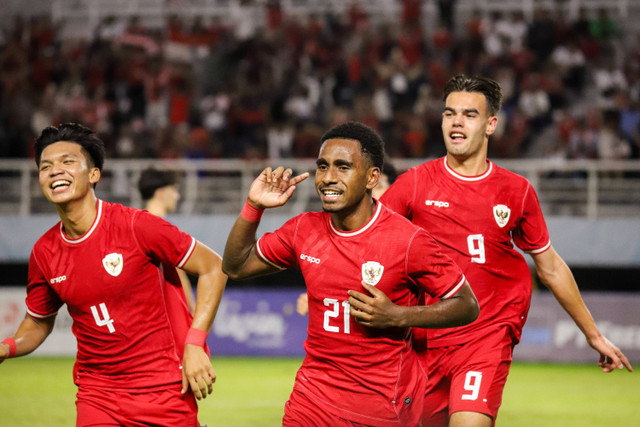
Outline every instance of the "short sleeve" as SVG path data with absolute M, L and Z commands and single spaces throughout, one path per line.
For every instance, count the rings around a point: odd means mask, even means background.
M 28 278 L 26 304 L 28 314 L 33 317 L 38 318 L 44 318 L 56 315 L 63 303 L 59 296 L 49 284 L 44 274 L 41 269 L 34 251 L 32 251 L 29 262 L 28 271 Z
M 195 249 L 196 244 L 196 240 L 188 234 L 183 232 L 169 222 L 161 218 L 146 211 L 138 211 L 133 218 L 133 231 L 136 241 L 144 253 L 150 257 L 160 262 L 167 263 L 180 268 L 185 264 Z
M 407 264 L 408 274 L 418 286 L 434 298 L 444 299 L 452 297 L 462 286 L 466 280 L 462 271 L 458 265 L 448 256 L 444 254 L 439 246 L 431 236 L 425 230 L 420 230 L 415 235 L 410 245 L 407 257 Z
M 399 176 L 396 180 L 383 194 L 380 199 L 380 202 L 388 208 L 397 213 L 407 218 L 411 219 L 412 213 L 411 203 L 414 197 L 415 179 L 416 174 L 415 169 L 410 169 L 410 170 Z
M 537 195 L 533 188 L 529 183 L 523 202 L 522 217 L 518 225 L 513 232 L 513 239 L 515 244 L 521 249 L 526 252 L 535 253 L 541 253 L 548 249 L 550 245 L 549 233 L 546 224 L 539 202 Z
M 298 268 L 298 261 L 294 247 L 300 223 L 300 216 L 288 220 L 281 228 L 273 232 L 265 233 L 256 243 L 256 250 L 260 258 L 272 265 L 280 269 L 293 268 Z

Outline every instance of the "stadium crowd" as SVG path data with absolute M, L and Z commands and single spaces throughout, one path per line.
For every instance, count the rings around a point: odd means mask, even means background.
M 560 13 L 540 10 L 529 20 L 521 13 L 477 11 L 466 17 L 455 13 L 454 1 L 439 1 L 440 11 L 435 27 L 424 23 L 421 0 L 403 0 L 399 16 L 380 23 L 354 1 L 344 15 L 287 16 L 276 0 L 268 0 L 261 11 L 252 0 L 241 0 L 226 17 L 169 17 L 161 28 L 146 26 L 139 17 L 103 19 L 90 39 L 63 37 L 64 22 L 53 22 L 48 15 L 26 20 L 17 16 L 0 36 L 0 157 L 29 157 L 34 137 L 47 125 L 76 121 L 97 130 L 104 140 L 110 157 L 169 158 L 251 158 L 314 157 L 323 130 L 345 120 L 356 120 L 372 126 L 382 134 L 391 157 L 422 157 L 444 155 L 440 129 L 443 85 L 450 76 L 460 73 L 488 75 L 498 80 L 506 94 L 501 123 L 490 144 L 490 156 L 498 158 L 535 157 L 638 159 L 640 153 L 640 34 L 625 34 L 623 21 L 613 18 L 608 10 L 582 11 L 576 19 L 567 19 Z

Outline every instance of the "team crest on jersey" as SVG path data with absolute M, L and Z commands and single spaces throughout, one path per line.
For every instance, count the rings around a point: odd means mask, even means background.
M 365 282 L 366 283 L 374 287 L 380 280 L 382 276 L 384 270 L 384 266 L 374 261 L 370 261 L 362 264 L 362 277 Z
M 510 209 L 504 205 L 500 204 L 493 207 L 493 211 L 494 217 L 500 228 L 504 227 L 508 223 L 510 215 Z
M 112 253 L 107 255 L 103 258 L 102 263 L 106 271 L 111 275 L 115 277 L 119 275 L 122 271 L 123 265 L 123 258 L 122 254 L 116 253 Z

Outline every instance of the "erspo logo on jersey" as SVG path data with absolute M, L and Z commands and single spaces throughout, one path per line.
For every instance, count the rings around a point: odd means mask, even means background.
M 448 202 L 429 200 L 425 200 L 425 205 L 428 206 L 444 207 L 445 208 L 449 207 L 449 203 Z
M 320 259 L 304 254 L 301 254 L 300 257 L 301 260 L 304 260 L 310 263 L 319 264 L 320 264 Z
M 60 283 L 66 280 L 66 275 L 62 275 L 64 276 L 61 276 L 50 279 L 50 283 L 53 284 Z

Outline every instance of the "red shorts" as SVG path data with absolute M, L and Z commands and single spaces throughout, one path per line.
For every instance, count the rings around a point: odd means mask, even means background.
M 510 331 L 506 326 L 487 331 L 487 334 L 460 345 L 429 349 L 424 359 L 428 375 L 427 386 L 427 395 L 425 401 L 423 422 L 425 426 L 447 426 L 449 416 L 455 412 L 463 411 L 476 412 L 491 416 L 495 422 L 502 399 L 502 395 L 511 364 L 514 344 Z
M 200 425 L 197 419 L 197 403 L 192 393 L 180 394 L 180 388 L 173 385 L 166 389 L 155 389 L 151 391 L 134 390 L 130 391 L 99 389 L 91 387 L 79 387 L 76 403 L 77 409 L 77 427 L 136 426 L 174 426 L 199 427 Z
M 282 427 L 366 427 L 366 425 L 350 421 L 332 414 L 321 408 L 298 390 L 294 388 L 289 399 L 285 404 L 285 408 Z
M 284 417 L 282 420 L 282 427 L 366 427 L 372 425 L 368 423 L 362 423 L 344 418 L 332 413 L 324 408 L 295 386 L 288 401 L 284 406 Z M 416 399 L 415 405 L 401 405 L 398 414 L 398 420 L 385 422 L 376 423 L 375 425 L 382 426 L 397 427 L 401 426 L 412 427 L 421 427 L 420 414 L 422 411 L 422 395 Z

